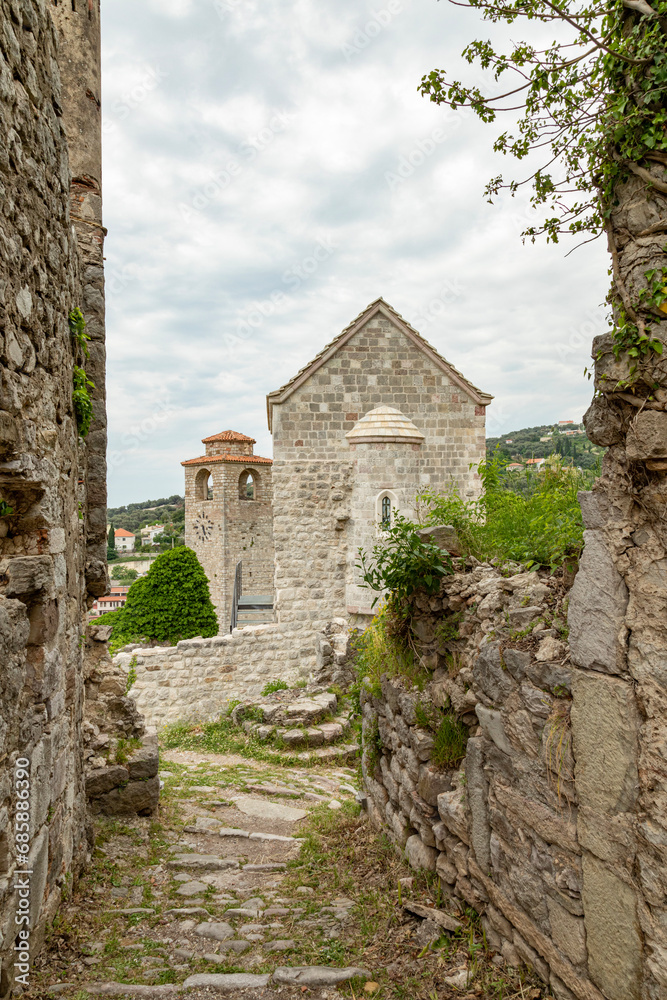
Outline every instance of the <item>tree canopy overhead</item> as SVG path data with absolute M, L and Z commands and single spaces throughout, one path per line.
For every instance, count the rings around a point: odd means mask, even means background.
M 531 203 L 545 212 L 541 225 L 527 228 L 525 235 L 533 237 L 542 233 L 555 242 L 563 231 L 598 234 L 606 225 L 615 196 L 615 183 L 632 173 L 664 192 L 667 184 L 641 166 L 642 159 L 667 166 L 667 2 L 662 0 L 614 0 L 610 3 L 542 0 L 516 0 L 512 4 L 494 0 L 449 0 L 456 5 L 479 9 L 485 21 L 513 24 L 521 22 L 557 23 L 559 35 L 565 27 L 570 37 L 540 49 L 529 42 L 517 42 L 507 51 L 500 51 L 488 40 L 472 40 L 462 52 L 467 62 L 491 71 L 495 80 L 504 83 L 500 94 L 484 94 L 479 86 L 451 79 L 445 70 L 436 69 L 422 78 L 421 91 L 437 104 L 470 107 L 484 122 L 494 122 L 502 111 L 520 114 L 515 135 L 505 131 L 496 138 L 494 149 L 520 160 L 539 152 L 543 162 L 524 179 L 505 181 L 502 175 L 493 178 L 485 189 L 490 199 L 505 187 L 513 193 L 523 184 L 532 184 Z
M 464 59 L 491 74 L 501 93 L 485 93 L 478 84 L 452 79 L 446 70 L 436 69 L 422 78 L 420 92 L 437 104 L 471 108 L 484 122 L 494 123 L 502 111 L 519 117 L 514 132 L 504 131 L 495 139 L 494 150 L 526 162 L 526 177 L 507 181 L 500 175 L 492 178 L 485 190 L 490 201 L 504 188 L 515 194 L 521 186 L 529 184 L 531 205 L 542 214 L 542 222 L 528 227 L 522 235 L 557 242 L 562 234 L 586 233 L 592 239 L 605 231 L 612 260 L 613 354 L 625 364 L 625 375 L 598 374 L 596 388 L 606 395 L 624 393 L 631 404 L 637 393 L 652 406 L 651 394 L 665 385 L 667 369 L 660 357 L 667 339 L 667 276 L 665 236 L 667 229 L 667 0 L 513 0 L 450 0 L 454 5 L 478 9 L 485 21 L 522 26 L 540 36 L 553 24 L 559 39 L 543 48 L 532 42 L 516 42 L 505 52 L 487 40 L 472 40 L 463 50 Z

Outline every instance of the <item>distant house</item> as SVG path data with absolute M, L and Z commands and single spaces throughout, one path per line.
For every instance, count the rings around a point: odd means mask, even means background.
M 116 550 L 128 552 L 134 551 L 135 543 L 135 535 L 128 531 L 122 528 L 120 529 L 116 529 L 114 533 Z
M 93 604 L 89 613 L 91 618 L 95 618 L 112 611 L 116 611 L 123 607 L 127 599 L 127 595 L 129 590 L 129 586 L 123 585 L 112 585 L 109 595 L 97 599 Z
M 532 459 L 527 459 L 525 464 L 529 465 L 534 466 L 538 468 L 542 467 L 545 463 L 545 458 L 534 458 Z
M 165 524 L 156 524 L 154 525 L 147 526 L 141 529 L 141 538 L 142 544 L 152 544 L 157 536 L 165 532 Z
M 511 444 L 513 443 L 513 439 L 506 439 L 504 442 L 504 444 Z
M 506 466 L 507 471 L 520 471 L 524 468 L 523 464 L 519 463 L 511 463 Z

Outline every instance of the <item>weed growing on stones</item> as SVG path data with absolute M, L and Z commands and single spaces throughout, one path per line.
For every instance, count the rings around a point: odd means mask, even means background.
M 444 769 L 454 767 L 464 759 L 469 735 L 467 727 L 453 713 L 444 715 L 434 735 L 434 745 L 431 757 L 433 764 Z
M 266 696 L 281 690 L 289 690 L 289 685 L 285 681 L 279 680 L 275 680 L 267 683 L 262 691 L 262 696 Z

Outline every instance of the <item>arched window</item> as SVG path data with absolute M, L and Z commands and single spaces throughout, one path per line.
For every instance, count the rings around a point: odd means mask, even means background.
M 375 497 L 375 518 L 381 530 L 387 530 L 392 527 L 396 514 L 400 509 L 397 495 L 391 489 L 384 489 Z
M 254 500 L 258 499 L 259 493 L 259 477 L 256 471 L 252 470 L 244 470 L 239 478 L 239 498 L 243 500 Z
M 388 495 L 382 498 L 381 513 L 381 522 L 383 528 L 390 528 L 392 523 L 392 506 L 391 499 Z
M 197 500 L 212 500 L 213 496 L 212 481 L 210 471 L 206 469 L 201 469 L 197 474 L 195 481 L 195 496 Z

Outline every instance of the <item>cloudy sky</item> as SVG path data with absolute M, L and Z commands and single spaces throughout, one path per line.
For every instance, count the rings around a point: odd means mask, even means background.
M 431 104 L 416 92 L 422 75 L 435 67 L 460 67 L 459 52 L 470 37 L 488 37 L 494 26 L 480 25 L 476 13 L 432 0 L 175 0 L 108 0 L 103 5 L 105 223 L 109 230 L 107 248 L 110 453 L 109 502 L 111 506 L 183 492 L 182 459 L 202 454 L 201 438 L 229 427 L 257 437 L 257 454 L 272 455 L 264 396 L 285 382 L 376 297 L 383 296 L 465 375 L 496 399 L 488 411 L 488 435 L 566 418 L 581 419 L 592 391 L 583 376 L 592 335 L 603 331 L 607 261 L 602 243 L 585 246 L 566 258 L 573 245 L 522 244 L 520 233 L 531 217 L 521 199 L 503 199 L 491 207 L 482 196 L 488 178 L 512 166 L 491 153 L 497 128 Z

